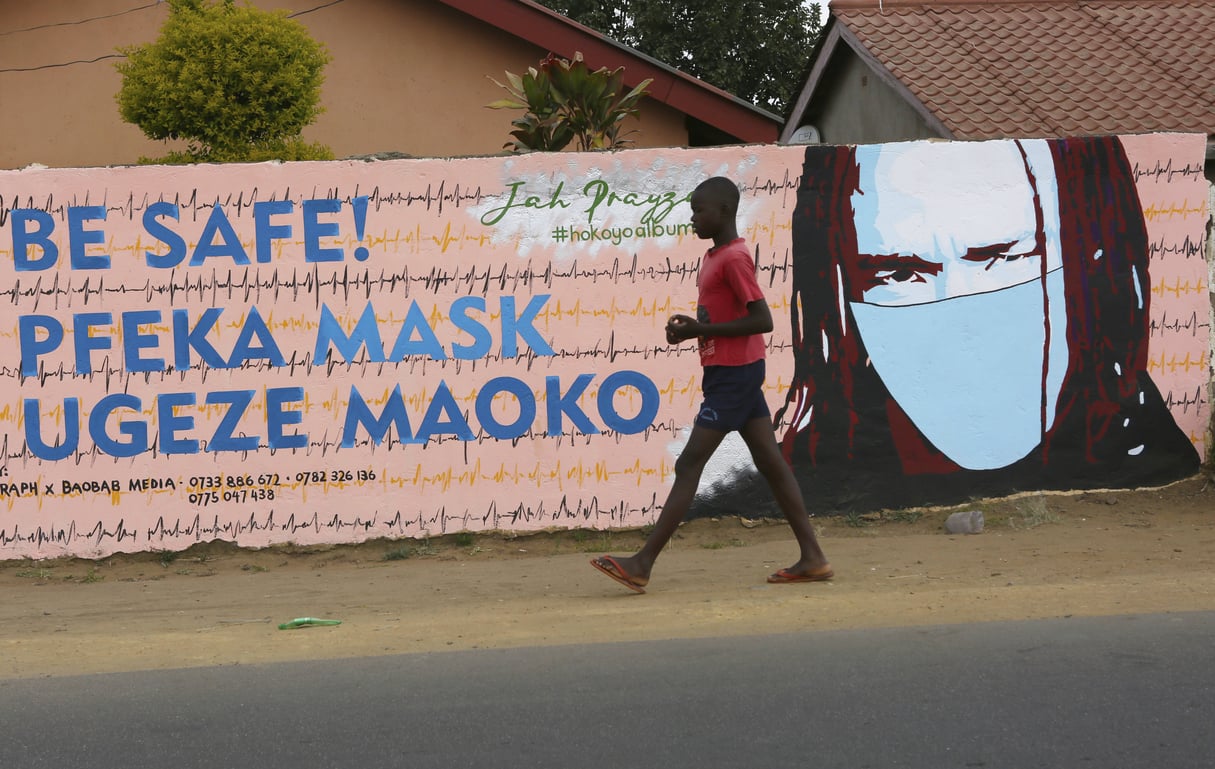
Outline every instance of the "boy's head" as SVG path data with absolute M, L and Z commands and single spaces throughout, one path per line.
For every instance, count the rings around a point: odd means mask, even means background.
M 691 196 L 692 222 L 694 232 L 700 238 L 717 240 L 723 237 L 734 238 L 735 219 L 739 203 L 740 195 L 737 185 L 731 180 L 721 176 L 708 179 L 697 186 Z

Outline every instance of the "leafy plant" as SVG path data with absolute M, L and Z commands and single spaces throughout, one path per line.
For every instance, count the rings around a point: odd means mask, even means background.
M 560 151 L 576 139 L 578 149 L 583 151 L 619 148 L 632 143 L 621 131 L 624 119 L 639 114 L 638 106 L 652 80 L 647 79 L 625 92 L 624 68 L 591 70 L 579 52 L 570 60 L 550 55 L 523 74 L 506 72 L 506 84 L 489 78 L 510 95 L 485 106 L 493 109 L 523 109 L 526 113 L 512 122 L 514 140 L 503 145 L 514 151 Z
M 330 58 L 323 46 L 312 39 L 304 26 L 287 18 L 285 11 L 269 12 L 250 7 L 236 7 L 232 0 L 168 0 L 170 13 L 155 43 L 118 49 L 127 58 L 116 66 L 124 81 L 116 98 L 123 119 L 139 127 L 150 139 L 187 141 L 187 150 L 140 162 L 229 162 L 267 160 L 328 159 L 333 155 L 324 145 L 305 143 L 299 133 L 322 112 L 319 102 L 324 67 Z
M 871 521 L 862 514 L 854 510 L 848 510 L 844 515 L 844 522 L 849 526 L 855 528 L 863 528 L 869 526 Z

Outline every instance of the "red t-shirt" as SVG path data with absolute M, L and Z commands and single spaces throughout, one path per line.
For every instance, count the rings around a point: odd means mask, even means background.
M 697 317 L 701 323 L 714 323 L 727 322 L 745 316 L 749 302 L 765 299 L 756 279 L 755 264 L 744 239 L 738 238 L 728 243 L 708 250 L 702 260 L 697 281 L 699 291 Z M 741 366 L 763 359 L 765 355 L 765 342 L 761 334 L 738 337 L 699 337 L 699 349 L 702 366 Z

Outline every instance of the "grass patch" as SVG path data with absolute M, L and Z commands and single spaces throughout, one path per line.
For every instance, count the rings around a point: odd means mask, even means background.
M 100 582 L 104 580 L 104 576 L 97 573 L 96 569 L 90 568 L 88 572 L 80 581 L 84 583 L 89 584 Z
M 454 535 L 454 541 L 457 546 L 462 547 L 469 547 L 474 544 L 475 536 L 470 532 L 461 532 Z
M 716 541 L 712 542 L 702 543 L 701 547 L 705 549 L 715 550 L 733 547 L 744 547 L 746 543 L 738 539 L 733 539 L 727 542 L 722 542 Z
M 402 546 L 385 553 L 382 557 L 384 561 L 396 561 L 408 559 L 411 554 L 409 548 L 406 546 Z
M 1041 525 L 1059 522 L 1059 517 L 1049 509 L 1044 494 L 1019 500 L 1014 506 L 1014 513 L 1009 516 L 1008 520 L 1010 527 L 1018 529 L 1031 529 Z
M 43 580 L 49 579 L 53 577 L 53 573 L 50 569 L 40 568 L 39 569 L 21 570 L 16 572 L 15 576 L 19 578 L 23 578 Z
M 578 529 L 570 531 L 570 536 L 579 552 L 604 552 L 615 549 L 614 541 L 612 532 L 605 530 L 592 530 Z
M 895 511 L 883 515 L 884 518 L 893 522 L 913 524 L 919 522 L 923 516 L 923 511 Z

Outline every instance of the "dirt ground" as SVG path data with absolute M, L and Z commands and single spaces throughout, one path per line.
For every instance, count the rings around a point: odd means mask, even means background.
M 832 583 L 769 586 L 765 575 L 797 559 L 793 541 L 783 522 L 730 518 L 687 522 L 657 565 L 647 595 L 634 595 L 592 569 L 586 561 L 595 554 L 633 552 L 644 532 L 562 532 L 524 536 L 460 535 L 427 541 L 382 541 L 330 548 L 243 550 L 221 543 L 201 545 L 176 555 L 120 555 L 102 560 L 0 561 L 0 679 L 488 648 L 1075 616 L 1215 610 L 1215 481 L 1205 474 L 1161 489 L 1028 495 L 961 506 L 814 520 L 837 575 Z M 950 512 L 981 509 L 987 525 L 980 535 L 950 535 L 942 527 Z M 278 625 L 300 616 L 342 620 L 339 626 L 279 630 Z

